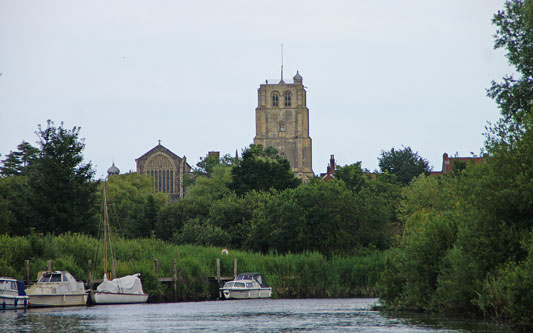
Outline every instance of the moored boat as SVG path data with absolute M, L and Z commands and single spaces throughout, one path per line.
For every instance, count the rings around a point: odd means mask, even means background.
M 29 303 L 29 297 L 26 295 L 25 290 L 24 282 L 8 277 L 0 277 L 0 310 L 13 309 L 24 309 L 28 307 Z
M 270 298 L 272 294 L 272 288 L 268 286 L 262 274 L 258 273 L 241 273 L 233 280 L 225 283 L 225 285 L 220 289 L 225 299 L 247 299 Z
M 108 237 L 109 239 L 109 248 L 110 246 L 110 238 L 109 217 L 107 203 L 107 182 L 104 183 L 103 210 L 104 250 L 104 278 L 102 283 L 98 286 L 96 291 L 94 290 L 91 291 L 91 300 L 93 304 L 120 304 L 143 303 L 147 302 L 148 298 L 148 294 L 144 293 L 139 273 L 109 280 L 107 277 L 108 263 Z
M 121 304 L 140 303 L 144 303 L 148 300 L 148 295 L 144 293 L 141 282 L 139 277 L 139 273 L 130 275 L 110 280 L 107 279 L 107 275 L 104 275 L 104 281 L 98 286 L 96 291 L 91 291 L 91 301 L 95 304 Z
M 68 271 L 56 271 L 52 272 L 43 272 L 38 282 L 36 283 L 26 290 L 27 295 L 30 297 L 30 307 L 43 307 L 66 306 L 75 306 L 86 305 L 88 296 L 88 291 L 84 288 L 84 283 L 77 281 Z

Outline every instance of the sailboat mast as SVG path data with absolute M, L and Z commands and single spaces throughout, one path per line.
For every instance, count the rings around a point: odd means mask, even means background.
M 104 279 L 107 275 L 107 239 L 108 223 L 108 219 L 107 198 L 107 181 L 105 181 L 104 184 Z

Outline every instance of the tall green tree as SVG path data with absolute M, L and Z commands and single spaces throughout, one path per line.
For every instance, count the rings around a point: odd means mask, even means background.
M 359 192 L 361 189 L 369 179 L 369 174 L 368 170 L 363 170 L 361 166 L 361 162 L 357 162 L 350 165 L 340 166 L 336 167 L 335 172 L 335 178 L 344 182 L 348 188 L 351 188 L 355 192 Z
M 516 77 L 512 75 L 506 75 L 501 83 L 493 81 L 491 86 L 488 90 L 488 96 L 494 99 L 499 106 L 503 117 L 502 122 L 520 132 L 523 130 L 524 116 L 532 112 L 533 104 L 533 2 L 531 1 L 514 0 L 505 2 L 505 9 L 497 12 L 492 21 L 497 27 L 495 38 L 495 49 L 504 48 L 507 52 L 506 56 L 509 62 L 516 70 Z
M 404 147 L 398 150 L 394 148 L 387 152 L 383 151 L 378 159 L 381 172 L 387 172 L 395 175 L 398 181 L 402 184 L 406 185 L 415 177 L 421 174 L 429 175 L 431 171 L 428 161 L 412 150 L 411 147 Z
M 252 190 L 261 191 L 269 191 L 270 189 L 281 190 L 289 188 L 294 188 L 301 184 L 301 180 L 295 176 L 287 159 L 279 155 L 277 150 L 272 147 L 265 148 L 261 145 L 251 145 L 242 151 L 242 156 L 232 170 L 232 181 L 230 186 L 239 196 Z
M 70 130 L 63 127 L 63 123 L 58 127 L 49 119 L 46 129 L 39 125 L 37 133 L 39 150 L 36 158 L 29 163 L 27 173 L 29 189 L 28 196 L 29 204 L 34 215 L 31 221 L 27 221 L 39 232 L 60 234 L 66 232 L 93 232 L 97 206 L 95 193 L 97 184 L 93 181 L 94 171 L 90 162 L 84 163 L 83 152 L 85 147 L 84 140 L 79 136 L 80 128 L 76 126 Z
M 136 173 L 129 173 L 125 174 L 108 176 L 107 185 L 107 197 L 109 217 L 111 227 L 121 235 L 128 238 L 135 238 L 148 237 L 152 234 L 158 217 L 159 211 L 168 200 L 167 196 L 161 192 L 157 193 L 152 193 L 152 183 L 150 178 Z M 99 202 L 103 201 L 102 197 L 104 184 L 102 182 L 99 186 Z
M 10 152 L 6 157 L 1 163 L 0 170 L 0 176 L 5 177 L 20 175 L 22 175 L 25 169 L 30 163 L 33 160 L 37 157 L 39 150 L 24 140 L 22 143 L 17 146 L 18 150 Z

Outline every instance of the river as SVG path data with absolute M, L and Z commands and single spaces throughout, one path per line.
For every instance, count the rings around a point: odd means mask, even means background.
M 343 331 L 378 332 L 506 332 L 504 328 L 479 322 L 455 320 L 423 316 L 400 317 L 388 315 L 372 309 L 377 299 L 288 299 L 242 300 L 125 305 L 108 305 L 85 307 L 29 309 L 25 311 L 8 311 L 0 312 L 0 332 L 38 331 L 57 332 L 57 331 L 114 332 L 144 331 L 155 332 L 188 331 L 211 331 L 215 330 L 224 332 L 247 331 L 259 332 L 300 331 Z

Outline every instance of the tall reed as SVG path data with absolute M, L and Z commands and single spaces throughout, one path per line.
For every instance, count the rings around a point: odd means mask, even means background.
M 262 273 L 273 290 L 273 296 L 281 298 L 340 297 L 356 297 L 375 296 L 375 285 L 384 263 L 384 253 L 377 251 L 369 251 L 357 256 L 340 256 L 326 257 L 316 252 L 278 255 L 274 253 L 266 255 L 230 249 L 230 255 L 222 255 L 220 248 L 185 245 L 179 246 L 156 239 L 130 239 L 116 238 L 112 240 L 113 254 L 117 261 L 117 275 L 121 276 L 140 272 L 144 288 L 151 296 L 152 300 L 172 300 L 173 296 L 170 286 L 159 283 L 158 278 L 173 276 L 173 259 L 177 261 L 177 300 L 202 300 L 211 298 L 214 294 L 207 278 L 217 276 L 216 258 L 220 258 L 222 276 L 233 276 L 233 258 L 237 258 L 239 272 L 251 271 Z M 93 278 L 100 278 L 103 273 L 103 247 L 97 239 L 81 234 L 66 234 L 57 236 L 32 234 L 27 237 L 12 237 L 0 234 L 0 275 L 9 275 L 20 279 L 24 279 L 24 260 L 30 259 L 30 278 L 36 278 L 38 272 L 46 269 L 48 259 L 53 259 L 53 270 L 68 270 L 81 281 L 88 278 L 88 261 L 92 260 Z M 154 271 L 154 259 L 158 259 L 158 275 Z

